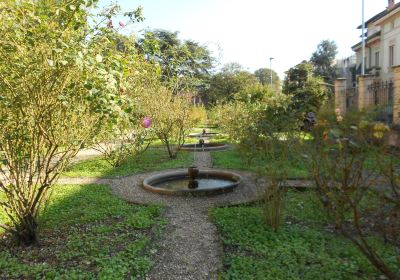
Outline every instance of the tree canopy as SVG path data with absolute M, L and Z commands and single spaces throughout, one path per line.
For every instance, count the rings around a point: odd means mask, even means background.
M 260 83 L 265 86 L 271 85 L 271 69 L 267 68 L 260 68 L 254 72 L 254 74 Z M 280 79 L 277 73 L 273 70 L 272 71 L 272 87 L 275 91 L 279 91 L 280 89 Z
M 212 106 L 218 103 L 222 103 L 227 102 L 234 100 L 236 94 L 244 90 L 249 87 L 255 86 L 258 82 L 254 74 L 244 70 L 239 64 L 235 63 L 230 63 L 223 66 L 221 71 L 211 76 L 208 83 L 208 87 L 202 94 L 202 98 L 207 101 L 208 104 Z
M 326 83 L 332 84 L 335 77 L 335 67 L 333 66 L 335 58 L 337 54 L 337 46 L 335 42 L 331 40 L 323 40 L 318 44 L 317 49 L 312 55 L 310 61 L 314 67 L 314 74 L 323 78 Z
M 286 77 L 284 81 L 283 92 L 284 94 L 292 96 L 292 108 L 300 113 L 313 112 L 317 112 L 324 100 L 326 95 L 326 91 L 323 80 L 319 77 L 314 75 L 313 66 L 310 62 L 305 61 L 289 69 L 286 73 Z
M 185 89 L 194 88 L 200 85 L 204 76 L 208 76 L 213 66 L 214 59 L 206 46 L 202 46 L 197 42 L 190 40 L 181 41 L 178 37 L 178 32 L 172 32 L 159 29 L 146 31 L 144 37 L 138 41 L 137 45 L 141 53 L 145 55 L 146 59 L 155 63 L 160 67 L 162 80 L 165 86 L 169 88 L 176 94 Z

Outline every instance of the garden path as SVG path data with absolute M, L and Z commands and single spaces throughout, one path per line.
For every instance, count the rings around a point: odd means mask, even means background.
M 98 150 L 91 148 L 83 149 L 81 149 L 72 160 L 71 163 L 76 163 L 80 161 L 86 160 L 95 157 L 103 155 Z
M 255 183 L 251 174 L 244 172 L 239 173 L 243 179 L 243 183 L 233 192 L 210 197 L 165 196 L 146 191 L 141 187 L 143 179 L 158 172 L 153 172 L 112 179 L 86 178 L 60 178 L 59 183 L 64 184 L 109 184 L 113 193 L 130 202 L 145 204 L 162 204 L 166 206 L 164 217 L 168 222 L 160 237 L 155 240 L 154 267 L 145 279 L 202 280 L 218 279 L 218 274 L 223 268 L 222 258 L 223 254 L 223 248 L 216 228 L 208 216 L 208 209 L 213 206 L 234 204 L 256 199 L 258 194 L 255 187 Z M 200 167 L 205 168 L 210 167 L 212 162 L 210 154 L 206 152 L 198 152 L 195 164 Z
M 160 204 L 165 205 L 165 211 L 164 218 L 169 221 L 162 234 L 155 239 L 154 267 L 145 279 L 147 280 L 154 279 L 161 280 L 165 279 L 178 280 L 203 280 L 218 279 L 218 274 L 223 268 L 222 258 L 223 250 L 216 227 L 209 218 L 208 211 L 209 207 L 239 204 L 259 199 L 262 190 L 257 185 L 253 174 L 249 172 L 236 171 L 242 178 L 242 183 L 231 192 L 214 196 L 204 197 L 171 196 L 152 193 L 142 189 L 142 183 L 145 178 L 152 175 L 167 172 L 172 170 L 164 170 L 111 179 L 105 178 L 60 178 L 59 184 L 108 184 L 114 194 L 129 202 L 140 204 Z M 197 152 L 194 158 L 194 165 L 206 169 L 212 167 L 212 159 L 209 152 Z M 289 185 L 297 182 L 288 182 Z

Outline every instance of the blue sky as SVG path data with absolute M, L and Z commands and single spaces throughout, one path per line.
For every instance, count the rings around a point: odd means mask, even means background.
M 229 62 L 237 62 L 250 71 L 263 67 L 269 67 L 269 57 L 275 58 L 272 62 L 272 68 L 283 78 L 285 71 L 305 59 L 309 59 L 311 55 L 316 49 L 318 43 L 324 39 L 334 40 L 338 46 L 338 59 L 352 55 L 351 46 L 358 42 L 361 31 L 355 28 L 361 24 L 361 6 L 362 0 L 268 0 L 118 0 L 124 10 L 131 10 L 140 5 L 144 8 L 145 22 L 138 25 L 128 27 L 129 32 L 141 33 L 146 28 L 160 28 L 172 31 L 179 31 L 181 39 L 191 39 L 203 44 L 208 45 L 222 64 Z M 388 0 L 365 0 L 365 17 L 368 19 L 386 8 Z M 111 2 L 107 0 L 101 0 L 100 5 Z

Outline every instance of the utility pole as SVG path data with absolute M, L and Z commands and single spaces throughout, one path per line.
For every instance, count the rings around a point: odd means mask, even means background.
M 362 61 L 361 65 L 362 69 L 361 70 L 361 75 L 365 75 L 365 26 L 364 9 L 364 0 L 362 0 Z
M 275 58 L 271 57 L 269 58 L 270 62 L 270 85 L 272 90 L 272 76 L 273 78 L 272 71 L 272 60 Z

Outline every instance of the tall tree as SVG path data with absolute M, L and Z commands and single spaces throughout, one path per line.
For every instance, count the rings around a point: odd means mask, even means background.
M 327 84 L 333 84 L 335 76 L 335 68 L 333 65 L 335 58 L 337 54 L 337 46 L 335 42 L 330 40 L 323 40 L 318 44 L 317 49 L 312 55 L 310 60 L 314 67 L 314 71 L 315 75 L 322 77 Z
M 242 91 L 246 88 L 258 84 L 257 79 L 254 74 L 244 70 L 239 64 L 235 63 L 229 63 L 224 66 L 219 73 L 214 74 L 209 81 L 209 85 L 208 89 L 204 92 L 202 97 L 207 100 L 208 104 L 212 106 L 218 103 L 223 103 L 228 102 L 234 100 L 236 94 Z
M 189 88 L 196 88 L 209 73 L 213 66 L 214 61 L 209 50 L 205 47 L 194 41 L 189 40 L 181 41 L 178 37 L 178 32 L 172 32 L 158 29 L 151 31 L 147 31 L 142 39 L 138 41 L 138 49 L 145 55 L 147 59 L 158 64 L 161 70 L 161 76 L 165 86 L 172 90 L 174 94 Z
M 262 85 L 267 86 L 271 85 L 271 69 L 267 68 L 260 68 L 254 72 L 254 74 L 258 80 Z M 280 87 L 280 79 L 277 73 L 273 70 L 272 71 L 272 89 L 276 91 L 279 91 Z
M 319 77 L 314 75 L 313 70 L 313 65 L 307 61 L 303 61 L 303 62 L 289 69 L 286 73 L 286 77 L 284 82 L 283 93 L 292 96 L 292 108 L 296 111 L 303 115 L 304 113 L 311 112 L 317 112 L 322 104 L 326 96 L 326 87 L 323 85 L 324 81 Z

